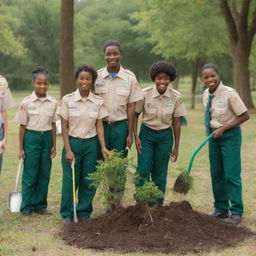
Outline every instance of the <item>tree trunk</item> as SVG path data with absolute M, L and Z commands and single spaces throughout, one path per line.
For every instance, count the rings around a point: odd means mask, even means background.
M 60 33 L 60 87 L 61 97 L 75 90 L 74 71 L 74 64 L 73 41 L 73 33 L 74 11 L 74 0 L 61 0 L 61 10 Z
M 191 94 L 191 109 L 195 109 L 195 97 L 197 84 L 198 74 L 199 67 L 201 62 L 200 63 L 200 58 L 196 58 L 196 59 L 193 65 L 192 70 L 192 74 L 191 72 L 192 77 L 192 81 Z
M 249 61 L 249 55 L 248 53 L 249 51 L 244 44 L 244 46 L 242 46 L 238 44 L 235 48 L 232 55 L 233 63 L 233 76 L 234 86 L 236 90 L 245 104 L 248 108 L 252 108 L 254 107 L 251 94 L 250 82 Z

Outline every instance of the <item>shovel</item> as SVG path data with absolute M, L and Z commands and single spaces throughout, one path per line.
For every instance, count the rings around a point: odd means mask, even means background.
M 73 201 L 74 217 L 74 223 L 77 223 L 78 221 L 76 209 L 76 196 L 75 181 L 75 173 L 74 162 L 73 160 L 71 164 L 72 172 L 72 183 L 73 197 Z
M 192 154 L 187 171 L 183 171 L 177 178 L 174 185 L 173 190 L 174 191 L 181 194 L 187 194 L 190 189 L 192 186 L 193 180 L 190 174 L 192 167 L 193 162 L 196 155 L 199 151 L 214 135 L 214 132 L 207 137 L 201 143 L 195 150 Z
M 23 159 L 21 158 L 19 162 L 18 171 L 16 179 L 16 183 L 15 186 L 14 191 L 9 193 L 9 207 L 8 207 L 11 212 L 20 212 L 20 210 L 22 199 L 22 193 L 20 192 L 18 192 L 19 186 L 20 177 L 22 164 L 23 163 Z

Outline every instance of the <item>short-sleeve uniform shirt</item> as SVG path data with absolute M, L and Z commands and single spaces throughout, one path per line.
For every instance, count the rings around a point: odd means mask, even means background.
M 62 99 L 60 108 L 58 112 L 61 117 L 68 121 L 69 131 L 69 135 L 73 137 L 84 139 L 90 138 L 96 136 L 97 132 L 96 131 L 96 119 L 102 119 L 108 116 L 108 113 L 104 104 L 104 100 L 100 97 L 91 92 L 89 93 L 88 97 L 82 97 L 78 88 L 75 92 L 65 95 Z
M 212 94 L 209 93 L 209 89 L 205 89 L 203 96 L 203 104 L 205 108 L 206 106 L 208 101 L 209 95 L 213 95 L 214 96 L 212 100 L 211 107 L 211 116 L 210 127 L 214 129 L 220 128 L 221 127 L 232 122 L 236 117 L 242 114 L 247 111 L 247 109 L 245 105 L 241 99 L 239 95 L 233 88 L 226 86 L 221 83 L 220 83 L 215 92 Z
M 57 101 L 54 97 L 47 95 L 43 97 L 38 98 L 34 91 L 30 96 L 25 97 L 22 101 L 19 107 L 15 117 L 15 121 L 22 125 L 25 125 L 28 130 L 38 131 L 42 132 L 52 130 L 52 123 L 56 122 L 58 118 L 56 113 L 57 109 Z
M 103 98 L 104 98 L 104 102 L 106 107 L 109 114 L 108 118 L 105 120 L 112 122 L 123 120 L 127 119 L 127 104 L 139 101 L 143 98 L 142 92 L 134 74 L 130 70 L 125 69 L 120 66 L 120 70 L 114 78 L 110 77 L 107 67 L 101 68 L 103 69 L 98 70 L 98 77 L 95 84 L 95 93 Z
M 14 106 L 14 104 L 12 96 L 6 80 L 3 76 L 0 75 L 0 111 L 4 111 Z
M 143 89 L 143 93 L 144 99 L 136 103 L 135 112 L 138 113 L 143 113 L 142 121 L 144 125 L 145 125 L 152 129 L 156 130 L 160 130 L 168 128 L 172 126 L 173 117 L 178 117 L 186 115 L 186 110 L 181 97 L 180 93 L 176 90 L 169 88 L 168 87 L 164 94 L 160 94 L 157 89 L 155 85 L 150 87 Z

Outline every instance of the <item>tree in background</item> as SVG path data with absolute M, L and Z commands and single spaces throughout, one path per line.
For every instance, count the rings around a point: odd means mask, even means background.
M 131 17 L 131 14 L 139 8 L 139 4 L 138 1 L 132 0 L 103 0 L 99 1 L 95 0 L 88 0 L 86 1 L 80 1 L 75 4 L 75 59 L 76 65 L 87 63 L 97 68 L 104 66 L 105 62 L 103 56 L 103 45 L 106 40 L 113 39 L 119 40 L 123 48 L 124 56 L 122 62 L 124 66 L 132 70 L 140 78 L 148 78 L 148 69 L 151 64 L 160 58 L 151 52 L 152 48 L 151 44 L 147 42 L 145 33 L 138 33 L 132 30 L 132 27 L 138 22 Z
M 60 26 L 60 79 L 61 97 L 73 91 L 75 87 L 74 76 L 74 61 L 73 38 L 73 34 L 74 12 L 74 0 L 65 1 L 67 0 L 61 0 L 61 14 L 60 19 L 61 17 Z
M 253 40 L 256 32 L 256 1 L 254 0 L 231 1 L 225 0 L 220 0 L 220 6 L 224 17 L 226 22 L 228 33 L 230 49 L 232 57 L 233 63 L 233 78 L 235 87 L 247 107 L 252 108 L 254 107 L 250 90 L 250 82 L 249 63 L 249 59 L 252 47 Z
M 145 0 L 141 0 L 142 6 L 141 10 L 134 15 L 134 16 L 139 22 L 135 29 L 139 31 L 145 32 L 149 35 L 148 39 L 153 45 L 153 52 L 160 55 L 166 59 L 183 60 L 192 63 L 193 67 L 191 68 L 192 84 L 191 91 L 192 95 L 191 104 L 191 108 L 195 108 L 195 95 L 198 76 L 198 72 L 203 63 L 210 58 L 223 55 L 227 50 L 223 33 L 223 23 L 218 12 L 217 5 L 211 2 L 211 3 L 206 4 L 204 0 Z

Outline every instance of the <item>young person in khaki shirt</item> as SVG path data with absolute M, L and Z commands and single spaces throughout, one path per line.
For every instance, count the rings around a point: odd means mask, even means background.
M 171 82 L 175 80 L 176 76 L 176 70 L 170 62 L 160 61 L 151 66 L 150 73 L 150 78 L 156 85 L 143 89 L 144 99 L 136 103 L 136 112 L 134 128 L 136 146 L 138 153 L 138 158 L 137 173 L 141 176 L 136 186 L 142 186 L 147 181 L 153 181 L 156 186 L 165 194 L 166 182 L 168 170 L 169 159 L 171 156 L 171 161 L 173 162 L 177 161 L 178 157 L 180 136 L 181 129 L 179 117 L 186 115 L 186 110 L 179 92 L 173 89 L 168 87 Z M 141 127 L 139 137 L 137 134 L 137 130 L 138 118 L 141 113 L 143 114 Z M 157 204 L 162 205 L 164 201 L 164 197 L 158 199 Z M 149 202 L 150 206 L 156 204 Z
M 203 104 L 205 108 L 205 123 L 207 134 L 208 135 L 213 132 L 214 136 L 209 142 L 209 151 L 210 167 L 214 199 L 214 205 L 215 211 L 210 215 L 219 218 L 226 218 L 224 222 L 231 224 L 238 224 L 242 221 L 243 208 L 242 193 L 241 170 L 241 156 L 240 152 L 242 139 L 240 125 L 250 118 L 247 109 L 238 94 L 233 88 L 223 85 L 220 79 L 220 75 L 216 66 L 212 64 L 206 64 L 202 69 L 201 73 L 203 82 L 209 88 L 205 90 L 203 97 Z
M 135 112 L 135 102 L 136 102 L 142 99 L 142 92 L 135 76 L 131 71 L 123 68 L 120 63 L 122 56 L 122 51 L 119 42 L 113 40 L 109 40 L 104 45 L 104 56 L 107 66 L 99 70 L 98 71 L 98 77 L 95 86 L 95 93 L 103 98 L 109 115 L 103 119 L 104 130 L 106 147 L 110 150 L 116 150 L 122 153 L 122 157 L 127 157 L 128 149 L 132 146 L 133 140 L 133 127 Z M 120 188 L 119 192 L 122 194 L 125 188 Z M 102 160 L 102 155 L 98 157 Z
M 47 210 L 47 200 L 48 188 L 50 177 L 52 161 L 56 154 L 56 129 L 55 122 L 57 119 L 56 111 L 57 107 L 57 102 L 55 98 L 46 94 L 49 86 L 49 72 L 43 67 L 37 67 L 32 72 L 33 76 L 32 83 L 34 90 L 32 94 L 24 98 L 21 103 L 17 112 L 15 119 L 20 125 L 19 138 L 19 158 L 24 158 L 24 167 L 22 179 L 22 198 L 21 211 L 23 215 L 31 215 L 33 212 L 41 214 L 50 214 Z
M 3 76 L 0 75 L 0 175 L 1 173 L 3 157 L 3 153 L 5 150 L 7 146 L 7 128 L 8 130 L 7 121 L 7 109 L 11 108 L 14 104 L 13 99 L 6 80 Z
M 105 146 L 102 119 L 108 116 L 107 111 L 103 103 L 103 99 L 93 93 L 94 89 L 94 84 L 97 77 L 97 72 L 91 67 L 84 65 L 77 69 L 75 76 L 78 88 L 75 92 L 65 95 L 62 100 L 59 115 L 61 116 L 62 132 L 64 143 L 62 154 L 62 164 L 63 172 L 62 189 L 61 206 L 60 213 L 64 220 L 64 223 L 73 223 L 73 215 L 72 174 L 71 163 L 75 160 L 75 185 L 78 190 L 78 199 L 77 210 L 78 220 L 83 222 L 89 218 L 92 211 L 92 203 L 96 190 L 95 188 L 90 186 L 92 182 L 87 179 L 89 174 L 96 171 L 96 164 L 98 153 L 98 139 L 100 143 L 104 159 L 108 159 L 108 151 Z

